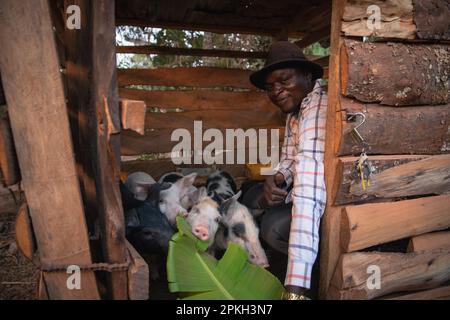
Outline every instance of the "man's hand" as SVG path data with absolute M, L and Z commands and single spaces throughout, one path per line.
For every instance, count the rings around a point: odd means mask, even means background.
M 264 198 L 267 205 L 272 206 L 279 204 L 284 200 L 287 195 L 287 191 L 280 188 L 284 181 L 284 176 L 280 173 L 276 173 L 275 175 L 269 176 L 266 178 L 264 186 Z

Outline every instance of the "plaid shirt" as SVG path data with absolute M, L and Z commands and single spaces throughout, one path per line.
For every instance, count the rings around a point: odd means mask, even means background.
M 292 211 L 292 217 L 289 240 L 288 262 L 285 285 L 290 285 L 310 288 L 312 268 L 317 256 L 319 247 L 319 231 L 320 219 L 325 209 L 326 195 L 324 176 L 324 156 L 327 95 L 323 88 L 323 80 L 317 79 L 313 89 L 302 102 L 299 113 L 288 114 L 283 147 L 278 171 L 283 175 L 288 186 L 294 183 L 291 194 L 293 204 Z

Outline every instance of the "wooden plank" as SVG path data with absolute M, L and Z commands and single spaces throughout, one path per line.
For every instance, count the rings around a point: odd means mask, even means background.
M 361 184 L 360 178 L 358 177 L 355 168 L 357 160 L 358 162 L 359 157 L 343 157 L 339 159 L 338 168 L 339 166 L 338 172 L 340 173 L 335 179 L 335 183 L 339 184 L 334 203 L 336 205 L 341 205 L 351 203 L 355 203 L 366 202 L 370 200 L 376 199 L 376 196 L 362 195 L 363 196 L 352 194 L 350 191 L 350 186 L 356 184 Z M 405 164 L 414 161 L 420 160 L 429 157 L 425 155 L 393 155 L 391 156 L 370 156 L 369 159 L 370 163 L 374 170 L 373 174 L 378 174 L 389 168 Z
M 146 106 L 145 102 L 137 100 L 121 99 L 120 104 L 121 117 L 121 121 L 122 129 L 129 129 L 136 132 L 141 135 L 144 135 L 145 129 L 145 122 Z
M 380 173 L 371 175 L 371 185 L 364 190 L 361 183 L 353 184 L 350 187 L 350 193 L 355 195 L 379 198 L 393 198 L 413 196 L 438 194 L 442 194 L 450 191 L 450 155 L 437 155 L 420 160 L 411 162 L 388 169 Z
M 413 293 L 390 297 L 382 298 L 384 300 L 436 300 L 440 299 L 445 298 L 448 300 L 450 297 L 450 286 L 442 286 L 444 287 L 440 287 L 428 290 L 421 291 Z
M 422 39 L 431 39 L 450 40 L 450 4 L 448 0 L 444 1 L 438 0 L 413 0 L 414 8 L 414 22 L 417 27 L 417 36 Z
M 401 239 L 438 230 L 442 230 L 450 227 L 450 216 L 449 212 L 450 204 L 450 195 L 442 195 L 444 196 L 429 197 L 386 203 L 367 204 L 352 206 L 347 206 L 343 211 L 341 227 L 341 246 L 345 252 L 350 252 Z
M 119 94 L 121 98 L 144 101 L 148 107 L 156 107 L 164 109 L 177 108 L 190 111 L 207 110 L 246 110 L 250 109 L 265 112 L 273 112 L 278 110 L 270 101 L 266 94 L 261 92 L 227 92 L 216 90 L 195 90 L 183 91 L 165 90 L 167 91 L 155 90 L 120 89 Z
M 267 55 L 267 52 L 255 51 L 240 51 L 230 50 L 208 49 L 184 48 L 179 48 L 164 46 L 148 45 L 143 46 L 116 46 L 116 53 L 150 54 L 175 55 L 197 56 L 208 57 L 220 57 L 235 58 L 258 59 L 265 59 Z
M 118 69 L 118 76 L 119 86 L 123 87 L 131 85 L 177 86 L 210 88 L 213 87 L 233 87 L 257 90 L 249 81 L 249 77 L 252 72 L 249 70 L 206 67 L 197 67 L 193 68 L 181 67 L 176 68 L 139 69 Z
M 329 291 L 328 298 L 333 299 L 345 300 L 350 299 L 371 299 L 396 292 L 405 291 L 413 291 L 433 288 L 442 284 L 450 280 L 450 251 L 446 250 L 434 250 L 429 252 L 404 254 L 400 253 L 351 253 L 345 254 L 341 257 L 332 281 L 332 290 Z M 370 289 L 367 283 L 369 278 L 374 274 L 368 271 L 368 266 L 378 266 L 380 271 L 380 289 Z
M 210 110 L 207 112 L 203 111 L 171 112 L 167 113 L 155 112 L 147 112 L 145 120 L 145 127 L 148 129 L 173 129 L 184 128 L 189 129 L 193 128 L 194 121 L 202 121 L 202 125 L 204 129 L 211 128 L 223 129 L 242 128 L 259 128 L 263 127 L 268 128 L 277 128 L 284 125 L 280 113 L 276 110 L 264 113 L 258 110 Z
M 356 117 L 352 123 L 346 120 L 351 114 L 362 113 L 366 116 L 365 122 L 357 130 L 368 144 L 365 148 L 368 154 L 437 154 L 450 152 L 450 104 L 439 106 L 388 107 L 375 104 L 364 104 L 351 99 L 342 98 L 341 103 L 342 113 L 342 138 L 337 155 L 359 155 L 362 151 L 362 144 L 353 137 L 352 132 L 354 127 L 362 121 L 360 116 Z
M 94 157 L 94 177 L 96 182 L 102 240 L 104 259 L 110 263 L 126 263 L 125 225 L 119 187 L 120 167 L 120 119 L 115 49 L 115 0 L 99 0 L 92 3 L 92 82 L 91 86 L 92 94 L 91 113 L 97 115 L 95 127 L 91 133 L 95 135 L 96 142 Z M 109 296 L 114 299 L 128 299 L 127 272 L 113 272 L 109 278 Z
M 340 90 L 339 83 L 340 66 L 339 59 L 339 50 L 341 43 L 340 33 L 341 27 L 341 20 L 346 1 L 332 1 L 332 7 L 330 55 L 328 99 L 325 151 L 325 157 L 324 161 L 327 192 L 327 206 L 321 223 L 320 268 L 319 297 L 324 299 L 328 290 L 330 281 L 332 277 L 341 252 L 339 244 L 340 224 L 341 207 L 334 206 L 333 204 L 337 186 L 333 178 L 337 175 L 337 160 L 335 156 L 335 146 L 339 144 L 341 132 L 341 124 L 340 113 L 335 110 L 340 110 L 339 103 L 339 94 Z
M 408 252 L 418 252 L 427 250 L 440 249 L 450 249 L 450 231 L 444 231 L 440 232 L 436 232 L 424 234 L 417 236 L 411 238 L 408 247 Z
M 30 209 L 41 260 L 42 265 L 56 264 L 63 265 L 92 263 L 82 201 L 76 172 L 64 94 L 50 18 L 50 12 L 47 1 L 26 0 L 22 1 L 5 0 L 0 3 L 0 10 L 2 14 L 0 21 L 0 38 L 3 45 L 0 60 L 3 82 L 8 103 L 8 109 L 22 175 L 22 182 Z M 50 299 L 100 299 L 93 272 L 82 272 L 80 290 L 69 290 L 66 285 L 67 273 L 45 273 L 45 281 Z M 13 37 L 18 34 L 24 35 L 20 37 Z
M 130 266 L 128 270 L 128 295 L 130 300 L 149 300 L 149 267 L 145 261 L 128 241 L 126 241 L 126 244 L 130 261 Z
M 414 105 L 424 105 L 445 104 L 450 102 L 450 79 L 448 75 L 450 71 L 450 45 L 434 45 L 391 43 L 365 43 L 348 39 L 341 47 L 341 63 L 342 67 L 341 78 L 341 91 L 343 95 L 355 98 L 364 102 L 378 102 L 382 104 L 395 106 Z
M 374 0 L 349 0 L 344 11 L 342 26 L 342 30 L 345 36 L 373 36 L 389 38 L 414 39 L 417 30 L 413 20 L 413 0 L 390 1 Z M 368 12 L 369 5 L 377 5 L 380 9 L 380 27 L 375 29 L 368 19 L 373 14 L 373 10 Z M 372 27 L 370 30 L 368 25 Z
M 233 164 L 219 164 L 214 166 L 208 165 L 202 164 L 204 165 L 181 165 L 177 166 L 169 159 L 164 159 L 160 160 L 140 160 L 126 161 L 122 162 L 122 170 L 125 175 L 138 171 L 146 172 L 156 180 L 166 173 L 171 172 L 177 171 L 177 168 L 214 168 L 226 171 L 231 174 L 234 178 L 243 177 L 246 175 L 246 170 L 245 165 Z
M 15 239 L 18 246 L 21 252 L 28 260 L 32 261 L 37 248 L 32 226 L 31 218 L 29 214 L 28 206 L 24 202 L 19 209 L 15 221 Z
M 133 132 L 127 131 L 123 131 L 121 135 L 121 151 L 124 156 L 137 155 L 149 153 L 160 153 L 171 152 L 174 146 L 180 142 L 178 141 L 171 141 L 171 135 L 175 129 L 157 129 L 153 130 L 149 129 L 143 136 Z M 278 145 L 282 146 L 284 134 L 284 127 L 274 128 L 275 129 L 279 129 L 279 141 Z M 226 129 L 219 129 L 224 138 L 224 147 L 225 145 Z M 192 128 L 186 128 L 190 131 L 191 137 L 195 137 Z M 212 142 L 207 141 L 202 143 L 202 146 L 205 147 Z M 268 131 L 269 138 L 267 143 L 271 145 L 270 135 L 270 131 Z M 252 127 L 254 129 L 268 129 L 265 126 L 260 128 Z M 246 142 L 246 148 L 249 148 L 249 142 Z M 237 142 L 234 143 L 237 149 Z M 243 128 L 243 130 L 247 130 L 249 128 Z
M 21 179 L 20 171 L 15 148 L 14 143 L 13 137 L 10 124 L 8 118 L 7 117 L 3 118 L 0 118 L 0 163 L 1 179 L 3 186 L 7 187 L 18 183 Z

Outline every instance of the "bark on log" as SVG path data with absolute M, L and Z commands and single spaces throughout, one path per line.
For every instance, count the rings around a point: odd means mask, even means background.
M 422 39 L 450 40 L 450 1 L 446 0 L 413 0 L 414 10 L 414 22 L 417 28 L 417 36 Z
M 364 43 L 356 41 L 347 40 L 341 48 L 341 62 L 342 66 L 341 79 L 341 91 L 343 95 L 355 98 L 364 102 L 378 102 L 382 104 L 395 106 L 416 105 L 426 105 L 445 104 L 450 102 L 450 45 L 414 45 L 395 43 Z
M 442 284 L 450 279 L 450 251 L 446 250 L 435 250 L 429 252 L 404 254 L 400 253 L 350 253 L 342 255 L 333 277 L 331 287 L 326 298 L 343 300 L 352 299 L 371 299 L 396 292 L 405 291 L 412 291 L 433 288 Z M 368 285 L 375 273 L 369 267 L 372 266 L 378 266 L 380 271 L 380 289 L 370 289 Z
M 361 181 L 356 170 L 356 163 L 359 158 L 357 157 L 343 157 L 339 159 L 338 169 L 339 175 L 336 176 L 335 183 L 338 184 L 338 190 L 334 201 L 335 205 L 339 205 L 351 203 L 356 203 L 367 202 L 365 201 L 376 199 L 375 195 L 370 196 L 368 195 L 356 195 L 350 192 L 350 185 L 361 184 Z M 413 161 L 417 161 L 429 157 L 424 155 L 414 155 L 410 156 L 406 155 L 394 155 L 392 156 L 370 156 L 369 161 L 374 170 L 373 174 L 378 174 L 390 168 L 405 164 Z
M 345 8 L 343 20 L 342 30 L 346 36 L 373 36 L 387 38 L 410 39 L 450 40 L 450 2 L 447 0 L 405 0 L 397 1 L 365 0 L 350 0 Z M 379 27 L 375 26 L 373 22 L 367 19 L 377 12 L 368 8 L 372 5 L 377 5 L 380 9 L 381 19 Z
M 366 204 L 353 206 L 347 206 L 343 211 L 341 229 L 341 246 L 345 252 L 350 252 L 401 239 L 438 230 L 442 230 L 450 227 L 450 195 L 444 195 L 442 196 L 430 197 L 387 203 Z
M 401 108 L 381 106 L 377 104 L 363 104 L 351 99 L 342 98 L 341 103 L 342 113 L 342 137 L 338 151 L 338 155 L 359 155 L 362 151 L 362 144 L 353 137 L 352 130 L 362 120 L 358 115 L 353 123 L 345 120 L 352 114 L 363 112 L 366 118 L 364 123 L 357 130 L 368 144 L 364 147 L 368 154 L 431 154 L 450 153 L 450 104 L 439 106 L 414 106 Z
M 421 235 L 414 237 L 412 237 L 408 246 L 408 252 L 418 252 L 427 250 L 442 249 L 450 249 L 450 231 L 444 231 L 440 232 L 435 232 Z M 450 203 L 448 203 L 449 209 L 450 212 Z
M 346 36 L 373 36 L 390 38 L 415 39 L 416 27 L 413 21 L 413 7 L 412 0 L 391 1 L 373 0 L 349 0 L 345 8 L 342 25 L 342 30 Z M 378 6 L 380 10 L 380 25 L 378 29 L 374 26 L 372 21 L 367 21 L 370 16 L 377 12 L 368 8 L 372 5 Z
M 361 183 L 355 183 L 350 186 L 350 193 L 355 195 L 379 198 L 391 198 L 406 197 L 424 195 L 442 194 L 450 191 L 450 155 L 438 155 L 390 168 L 380 173 L 371 175 L 370 179 L 371 183 L 364 191 Z
M 0 60 L 4 87 L 8 102 L 8 108 L 24 187 L 39 248 L 40 260 L 43 265 L 53 264 L 64 265 L 92 263 L 82 201 L 76 171 L 63 88 L 50 16 L 48 1 L 25 0 L 21 1 L 5 0 L 0 2 L 0 10 L 2 14 L 0 21 L 0 40 L 2 44 L 2 52 Z M 81 290 L 68 290 L 67 285 L 67 273 L 45 273 L 45 280 L 50 299 L 98 299 L 99 295 L 94 272 L 81 272 Z

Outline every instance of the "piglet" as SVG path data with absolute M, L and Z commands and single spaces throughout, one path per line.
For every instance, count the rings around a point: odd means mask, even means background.
M 215 241 L 217 248 L 224 250 L 226 249 L 230 241 L 238 244 L 248 252 L 249 260 L 252 263 L 261 266 L 265 268 L 269 266 L 268 260 L 265 252 L 261 245 L 259 238 L 259 230 L 252 215 L 249 211 L 247 207 L 238 202 L 241 193 L 240 190 L 237 194 L 223 202 L 220 209 L 221 215 L 221 223 L 222 227 L 218 230 Z
M 204 241 L 208 241 L 212 244 L 219 226 L 221 216 L 218 209 L 218 204 L 207 195 L 207 191 L 205 187 L 201 187 L 191 195 L 194 205 L 190 211 L 186 219 L 191 228 L 192 233 L 198 238 Z
M 134 172 L 128 175 L 124 183 L 128 190 L 133 194 L 135 199 L 142 201 L 146 200 L 148 193 L 148 187 L 156 183 L 156 182 L 148 173 L 137 171 L 139 172 Z

